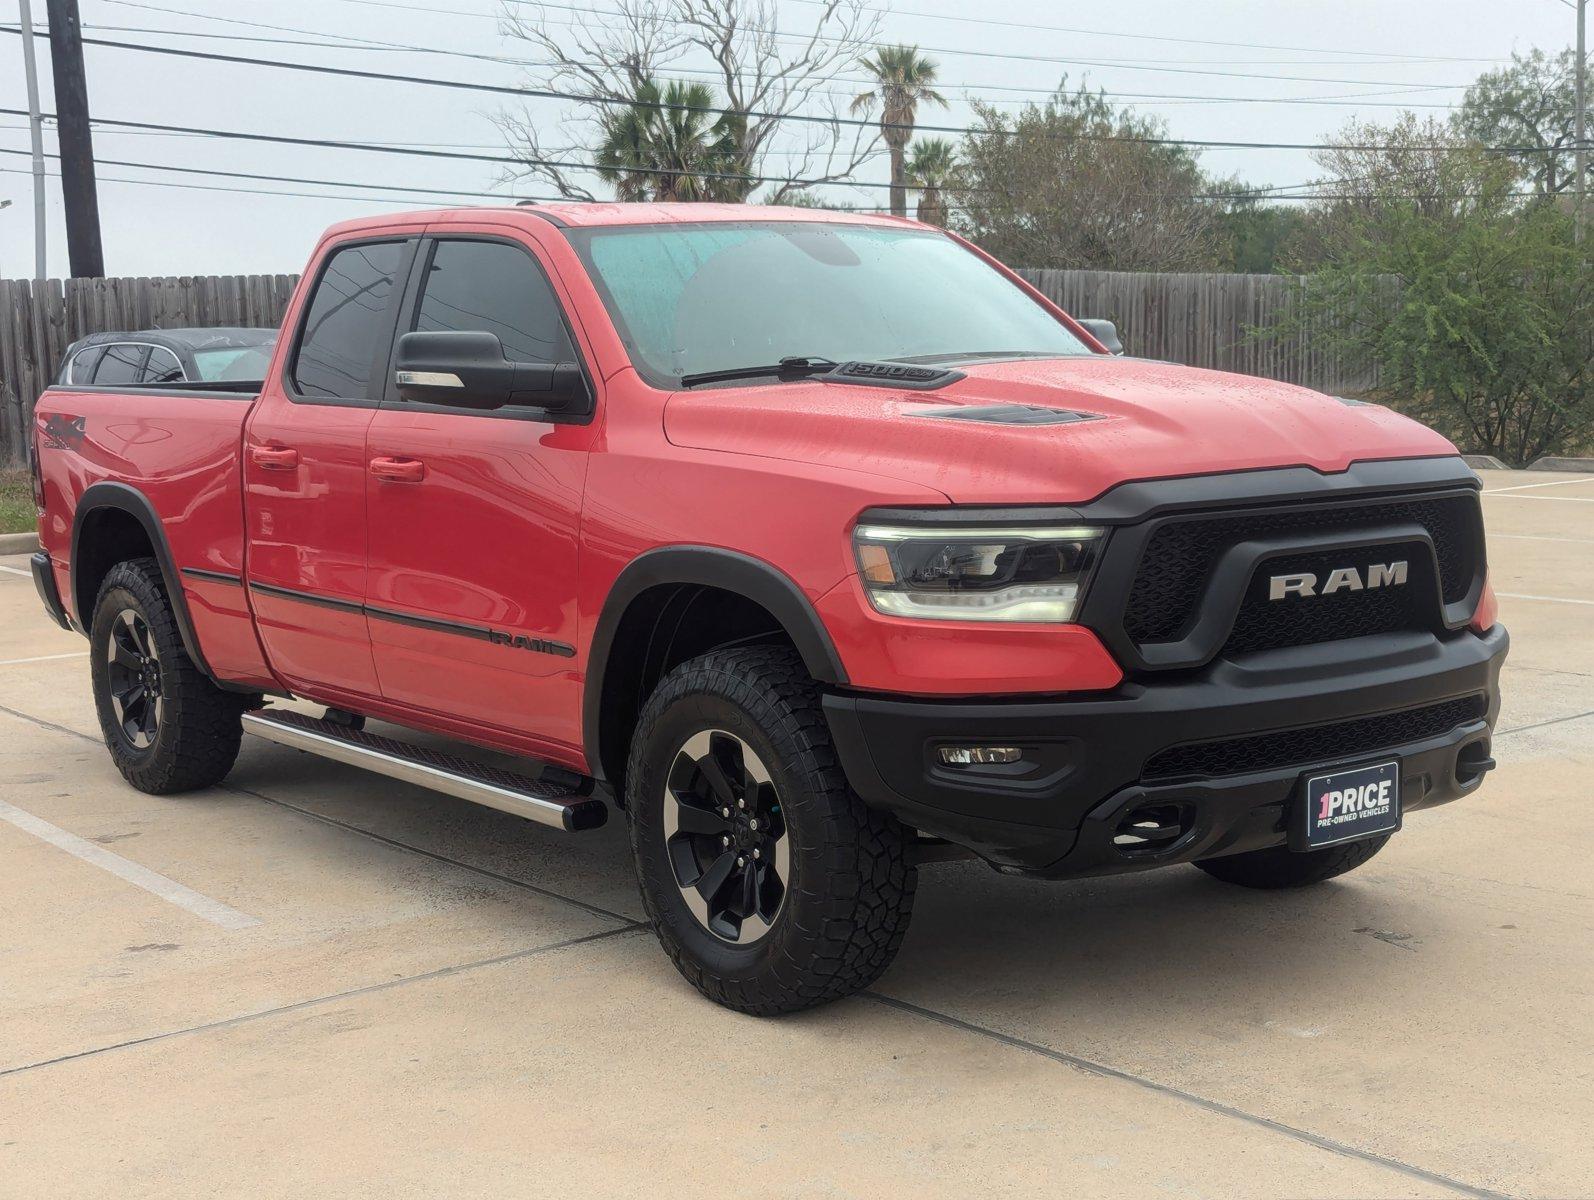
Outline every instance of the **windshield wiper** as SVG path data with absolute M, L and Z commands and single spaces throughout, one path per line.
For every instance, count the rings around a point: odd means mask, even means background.
M 773 365 L 759 365 L 691 373 L 681 376 L 680 385 L 686 389 L 700 384 L 740 379 L 749 379 L 773 376 L 783 379 L 799 379 L 826 372 L 838 366 L 834 361 L 820 357 L 800 356 L 786 356 Z

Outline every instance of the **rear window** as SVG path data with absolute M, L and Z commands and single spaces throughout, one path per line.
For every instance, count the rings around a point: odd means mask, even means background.
M 317 282 L 303 325 L 292 377 L 299 392 L 307 398 L 338 399 L 370 399 L 370 383 L 379 340 L 389 329 L 387 314 L 402 256 L 403 242 L 353 244 L 336 251 L 327 262 Z
M 94 377 L 94 383 L 98 385 L 110 385 L 131 384 L 140 381 L 144 357 L 148 347 L 132 343 L 116 343 L 107 346 Z
M 270 364 L 273 349 L 271 345 L 249 347 L 194 351 L 193 355 L 200 381 L 263 381 Z
M 66 381 L 71 384 L 86 385 L 92 382 L 95 368 L 104 352 L 103 346 L 90 346 L 75 355 L 70 365 Z
M 184 372 L 176 356 L 170 351 L 161 347 L 152 347 L 141 380 L 146 383 L 165 383 L 184 381 Z

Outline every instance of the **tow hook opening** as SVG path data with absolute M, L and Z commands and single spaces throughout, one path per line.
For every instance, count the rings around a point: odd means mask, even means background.
M 1497 766 L 1497 761 L 1490 755 L 1490 746 L 1488 740 L 1480 740 L 1468 744 L 1461 749 L 1456 759 L 1455 776 L 1458 783 L 1469 788 L 1476 785 L 1488 772 Z
M 1117 852 L 1127 857 L 1147 857 L 1165 852 L 1183 839 L 1195 825 L 1195 805 L 1183 802 L 1162 802 L 1141 806 L 1129 812 L 1118 823 L 1113 840 Z

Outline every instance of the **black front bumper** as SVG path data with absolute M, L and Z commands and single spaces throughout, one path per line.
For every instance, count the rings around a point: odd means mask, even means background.
M 893 811 L 919 832 L 967 846 L 1002 871 L 1057 877 L 1123 872 L 1287 844 L 1303 778 L 1323 767 L 1400 759 L 1403 809 L 1409 812 L 1455 799 L 1476 789 L 1490 765 L 1489 740 L 1498 711 L 1498 674 L 1509 644 L 1503 627 L 1482 635 L 1394 634 L 1273 651 L 1244 663 L 1218 659 L 1202 670 L 1144 683 L 1127 682 L 1113 692 L 1082 699 L 939 701 L 838 693 L 824 696 L 824 707 L 849 782 L 867 803 Z M 1169 747 L 1218 742 L 1402 714 L 1470 696 L 1479 698 L 1471 718 L 1413 740 L 1345 751 L 1326 727 L 1305 760 L 1218 775 L 1146 778 L 1147 763 Z M 1133 813 L 1177 811 L 1179 836 L 1148 850 L 1115 841 Z M 938 751 L 947 744 L 1019 746 L 1025 761 L 1014 766 L 956 767 L 941 764 Z

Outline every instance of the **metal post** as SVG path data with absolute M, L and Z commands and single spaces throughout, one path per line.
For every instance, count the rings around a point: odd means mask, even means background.
M 1580 245 L 1584 238 L 1586 185 L 1585 104 L 1586 44 L 1586 18 L 1587 0 L 1577 0 L 1577 31 L 1575 91 L 1576 99 L 1575 133 L 1576 207 L 1574 217 L 1575 239 Z
M 35 278 L 41 280 L 47 278 L 45 165 L 41 114 L 30 0 L 19 0 L 21 37 L 23 48 L 24 70 L 30 128 L 35 224 Z

